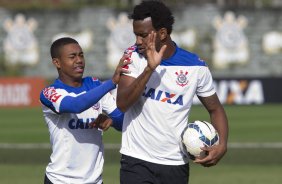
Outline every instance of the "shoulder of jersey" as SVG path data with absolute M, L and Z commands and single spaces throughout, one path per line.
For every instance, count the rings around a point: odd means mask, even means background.
M 138 50 L 136 45 L 134 45 L 128 48 L 124 51 L 124 55 L 126 55 L 126 56 L 125 60 L 130 61 L 132 61 L 132 56 L 134 55 L 138 55 L 140 58 L 140 55 L 137 50 Z M 123 68 L 128 70 L 129 69 L 129 65 L 124 65 Z
M 178 52 L 179 52 L 177 56 L 179 58 L 180 62 L 184 62 L 182 63 L 189 66 L 207 66 L 206 62 L 200 58 L 197 54 L 189 52 L 189 51 L 179 48 Z

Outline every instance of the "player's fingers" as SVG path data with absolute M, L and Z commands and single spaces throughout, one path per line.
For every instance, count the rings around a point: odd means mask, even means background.
M 95 120 L 94 122 L 98 125 L 102 123 L 107 119 L 108 119 L 108 116 L 104 114 L 99 114 L 99 115 Z
M 112 121 L 109 117 L 108 119 L 104 121 L 103 125 L 104 126 L 100 128 L 104 131 L 105 131 L 109 129 L 109 128 L 112 124 Z
M 91 122 L 90 124 L 89 122 L 89 127 L 92 128 L 98 128 L 98 126 L 96 122 Z
M 217 165 L 213 163 L 204 163 L 206 164 L 201 164 L 202 166 L 207 167 L 211 167 Z
M 121 65 L 123 67 L 131 63 L 132 63 L 131 59 L 127 59 L 123 61 Z
M 202 158 L 196 158 L 194 161 L 194 163 L 196 163 L 200 164 L 205 167 L 209 167 L 213 166 L 217 164 L 218 160 L 212 153 L 208 152 L 207 151 L 207 156 L 201 159 Z
M 121 71 L 121 73 L 130 73 L 130 70 L 126 69 L 127 68 L 122 68 Z
M 163 45 L 160 50 L 159 52 L 161 55 L 162 57 L 167 47 L 167 45 Z
M 194 161 L 194 163 L 198 163 L 201 164 L 210 162 L 212 159 L 212 158 L 209 154 L 208 152 L 204 154 L 207 156 L 203 157 L 196 157 Z
M 132 63 L 132 61 L 128 55 L 126 54 L 124 54 L 122 58 L 121 58 L 119 63 L 117 67 L 117 71 L 115 72 L 119 73 L 121 72 L 128 73 L 129 71 L 127 65 L 131 63 Z
M 148 47 L 147 51 L 154 50 L 155 49 L 155 45 L 156 33 L 153 31 L 151 31 L 151 32 L 148 36 L 147 49 Z
M 152 35 L 151 45 L 151 49 L 155 50 L 155 46 L 156 34 L 154 31 Z
M 104 121 L 103 118 L 104 117 L 100 115 L 95 119 L 94 124 L 98 125 L 102 122 Z
M 89 122 L 89 127 L 92 128 L 93 128 L 94 124 L 93 126 L 93 122 L 91 122 L 90 124 Z
M 195 159 L 194 163 L 200 164 L 205 167 L 208 167 L 216 165 L 216 162 L 213 160 L 207 160 L 209 161 L 205 160 L 199 160 Z
M 132 62 L 131 61 L 131 60 L 128 54 L 123 54 L 123 55 L 120 59 L 118 64 L 117 67 L 118 68 L 122 67 Z
M 200 149 L 205 151 L 209 151 L 210 149 L 210 147 L 206 146 L 202 147 Z
M 210 160 L 205 162 L 200 165 L 203 165 L 205 167 L 209 167 L 213 166 L 217 164 L 217 160 L 216 159 L 212 159 Z

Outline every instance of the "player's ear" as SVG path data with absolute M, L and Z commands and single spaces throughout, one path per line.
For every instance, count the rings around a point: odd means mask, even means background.
M 159 36 L 161 41 L 166 40 L 166 39 L 168 35 L 167 30 L 166 28 L 162 28 L 157 32 L 159 32 Z
M 59 68 L 57 69 L 61 68 L 60 63 L 58 58 L 53 58 L 52 60 L 53 64 L 57 67 L 55 68 Z

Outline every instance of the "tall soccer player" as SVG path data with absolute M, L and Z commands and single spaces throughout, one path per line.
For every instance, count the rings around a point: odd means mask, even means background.
M 52 152 L 49 163 L 46 168 L 44 184 L 64 184 L 77 183 L 81 184 L 85 183 L 98 184 L 102 184 L 102 173 L 104 160 L 103 155 L 102 130 L 106 130 L 110 125 L 119 130 L 121 130 L 123 118 L 123 113 L 117 109 L 115 98 L 108 92 L 114 89 L 119 81 L 121 72 L 128 72 L 121 67 L 127 62 L 123 62 L 124 58 L 122 58 L 111 80 L 108 80 L 102 83 L 96 78 L 92 77 L 83 77 L 85 63 L 83 51 L 77 41 L 71 38 L 65 37 L 57 40 L 53 42 L 50 49 L 52 61 L 58 72 L 58 78 L 49 86 L 42 90 L 40 96 L 40 100 L 42 104 L 45 121 L 49 129 Z M 111 119 L 106 118 L 102 114 L 104 111 Z
M 123 125 L 121 153 L 122 155 L 121 159 L 120 178 L 121 184 L 136 184 L 147 183 L 156 184 L 160 183 L 165 184 L 187 184 L 189 180 L 189 158 L 182 152 L 180 144 L 180 136 L 188 122 L 189 113 L 191 109 L 193 96 L 197 95 L 200 100 L 207 110 L 210 115 L 210 120 L 218 132 L 220 138 L 219 145 L 202 149 L 209 154 L 204 158 L 196 158 L 195 162 L 207 167 L 213 166 L 217 164 L 227 151 L 228 127 L 228 122 L 226 114 L 222 105 L 219 100 L 213 85 L 213 81 L 211 73 L 206 63 L 195 54 L 181 48 L 171 39 L 170 35 L 172 31 L 174 21 L 174 17 L 168 7 L 163 3 L 159 1 L 144 1 L 135 6 L 131 17 L 133 20 L 133 30 L 136 37 L 136 44 L 125 51 L 128 56 L 127 60 L 133 61 L 125 67 L 132 71 L 122 76 L 118 84 L 117 93 L 117 104 L 120 109 L 125 112 Z

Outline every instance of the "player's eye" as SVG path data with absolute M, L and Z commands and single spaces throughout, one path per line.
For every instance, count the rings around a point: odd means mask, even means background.
M 142 34 L 135 34 L 137 38 L 138 37 L 145 38 L 149 35 L 146 33 Z
M 147 34 L 142 34 L 140 36 L 143 38 L 145 38 L 149 35 Z

